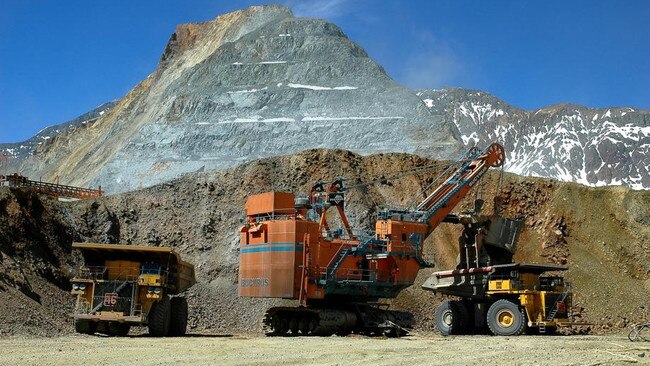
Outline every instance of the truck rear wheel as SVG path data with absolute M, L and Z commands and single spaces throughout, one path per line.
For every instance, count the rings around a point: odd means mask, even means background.
M 183 297 L 175 297 L 171 299 L 171 317 L 169 334 L 172 336 L 184 336 L 186 332 L 188 317 L 188 305 L 186 299 Z
M 148 319 L 149 335 L 157 337 L 169 336 L 171 312 L 171 304 L 170 300 L 166 295 L 162 299 L 152 304 L 151 308 L 148 315 Z
M 522 334 L 526 326 L 526 317 L 524 309 L 518 305 L 508 300 L 502 299 L 493 303 L 488 310 L 486 319 L 489 328 L 494 335 L 507 336 L 519 335 Z
M 93 335 L 96 331 L 97 327 L 97 323 L 88 320 L 78 319 L 76 320 L 75 321 L 75 330 L 77 333 L 84 334 Z
M 436 308 L 435 315 L 435 319 L 437 328 L 440 333 L 445 336 L 462 334 L 467 328 L 469 324 L 469 314 L 467 309 L 462 302 L 458 301 L 445 300 Z

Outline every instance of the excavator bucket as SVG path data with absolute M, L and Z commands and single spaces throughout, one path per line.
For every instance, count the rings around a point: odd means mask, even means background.
M 489 227 L 488 234 L 484 241 L 484 248 L 492 265 L 511 263 L 514 254 L 516 250 L 516 246 L 523 224 L 523 220 L 515 220 L 501 217 L 497 217 L 492 220 Z
M 516 220 L 500 217 L 493 219 L 490 225 L 488 234 L 485 240 L 485 244 L 507 250 L 513 254 L 516 250 L 516 246 L 520 232 L 523 226 L 523 220 Z

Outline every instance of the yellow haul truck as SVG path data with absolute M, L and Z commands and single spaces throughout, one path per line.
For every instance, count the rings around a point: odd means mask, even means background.
M 78 296 L 73 316 L 77 333 L 93 334 L 97 332 L 115 336 L 127 335 L 131 326 L 148 326 L 149 334 L 153 336 L 182 336 L 186 333 L 188 306 L 184 297 L 178 295 L 195 283 L 194 269 L 193 265 L 182 260 L 179 254 L 167 247 L 150 247 L 127 245 L 84 243 L 74 243 L 72 248 L 80 251 L 84 260 L 84 265 L 80 267 L 72 280 L 72 294 Z
M 543 264 L 513 263 L 513 257 L 516 250 L 516 245 L 523 221 L 504 218 L 496 215 L 484 216 L 473 213 L 457 215 L 448 215 L 445 222 L 463 224 L 463 231 L 459 241 L 459 253 L 456 269 L 444 271 L 435 272 L 423 283 L 422 288 L 441 294 L 456 297 L 460 299 L 443 301 L 435 310 L 436 329 L 443 335 L 462 334 L 472 333 L 487 326 L 493 334 L 505 336 L 519 335 L 525 331 L 546 334 L 554 333 L 561 326 L 582 325 L 570 321 L 570 313 L 572 297 L 570 286 L 559 273 L 568 270 L 566 266 Z
M 546 272 L 556 272 L 568 270 L 563 266 L 517 263 L 478 268 L 453 270 L 436 272 L 423 284 L 423 288 L 437 293 L 460 297 L 463 300 L 446 300 L 436 308 L 435 316 L 437 329 L 443 335 L 472 333 L 474 329 L 479 329 L 487 325 L 492 334 L 510 336 L 533 331 L 544 334 L 552 334 L 561 326 L 579 325 L 569 320 L 572 295 L 568 285 L 561 276 L 539 276 Z

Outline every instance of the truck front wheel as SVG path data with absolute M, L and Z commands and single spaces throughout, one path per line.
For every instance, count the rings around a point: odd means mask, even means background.
M 162 299 L 152 304 L 151 308 L 148 315 L 148 321 L 149 335 L 157 337 L 169 336 L 171 312 L 171 304 L 170 300 L 166 295 Z
M 169 334 L 172 336 L 184 336 L 186 332 L 188 317 L 188 305 L 186 299 L 183 297 L 175 297 L 171 299 L 171 315 L 170 330 Z
M 526 328 L 526 317 L 524 308 L 508 300 L 502 299 L 493 303 L 488 310 L 486 319 L 489 328 L 494 335 L 507 336 L 521 335 Z

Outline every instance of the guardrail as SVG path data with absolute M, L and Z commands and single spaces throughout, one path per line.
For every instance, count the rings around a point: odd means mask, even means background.
M 0 186 L 17 187 L 28 187 L 39 193 L 57 197 L 84 199 L 102 197 L 104 193 L 101 186 L 97 189 L 84 188 L 53 183 L 36 181 L 31 180 L 19 174 L 15 173 L 10 175 L 0 175 Z
M 74 277 L 78 279 L 93 280 L 109 280 L 109 272 L 116 280 L 125 281 L 136 281 L 141 274 L 156 274 L 168 278 L 168 271 L 161 269 L 158 270 L 149 268 L 141 268 L 136 269 L 133 267 L 116 267 L 94 266 L 82 267 L 77 269 L 74 274 Z

